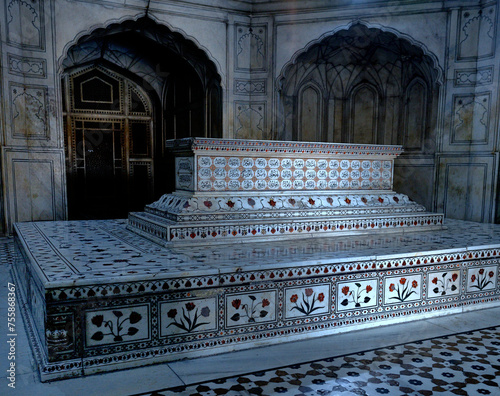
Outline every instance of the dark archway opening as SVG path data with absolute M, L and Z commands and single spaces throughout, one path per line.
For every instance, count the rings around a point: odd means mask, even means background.
M 164 149 L 166 139 L 194 136 L 218 137 L 222 136 L 222 101 L 220 78 L 213 63 L 194 43 L 147 18 L 95 30 L 70 49 L 63 63 L 63 84 L 66 161 L 68 188 L 68 210 L 70 219 L 125 218 L 130 211 L 136 211 L 173 189 L 173 162 Z

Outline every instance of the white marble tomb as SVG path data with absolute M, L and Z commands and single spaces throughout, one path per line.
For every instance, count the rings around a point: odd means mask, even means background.
M 394 159 L 403 152 L 402 146 L 394 146 L 224 139 L 189 138 L 169 141 L 167 146 L 175 156 L 175 192 L 162 196 L 158 201 L 146 206 L 145 212 L 129 214 L 129 229 L 160 244 L 184 243 L 195 244 L 230 243 L 236 240 L 246 242 L 372 232 L 402 232 L 409 229 L 422 230 L 442 228 L 443 214 L 428 213 L 424 207 L 412 201 L 406 195 L 393 192 L 393 179 Z

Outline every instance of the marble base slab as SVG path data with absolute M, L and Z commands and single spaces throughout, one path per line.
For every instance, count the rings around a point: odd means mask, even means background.
M 363 235 L 214 246 L 162 247 L 126 229 L 126 221 L 103 221 L 16 223 L 16 256 L 14 274 L 25 309 L 24 315 L 43 381 L 195 357 L 392 323 L 448 314 L 500 303 L 499 271 L 500 241 L 500 226 L 448 220 L 446 230 L 419 233 Z

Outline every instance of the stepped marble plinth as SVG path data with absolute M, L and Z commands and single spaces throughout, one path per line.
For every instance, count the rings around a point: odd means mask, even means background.
M 128 230 L 126 220 L 16 223 L 16 261 L 13 268 L 17 295 L 43 381 L 83 375 L 242 349 L 411 320 L 454 313 L 499 304 L 500 226 L 447 220 L 447 229 L 393 234 L 352 235 L 345 238 L 321 238 L 269 241 L 253 244 L 198 246 L 161 246 Z M 336 345 L 329 345 L 333 355 Z
M 175 155 L 176 191 L 161 197 L 158 201 L 146 206 L 145 212 L 129 213 L 129 229 L 157 243 L 164 244 L 204 244 L 242 242 L 356 234 L 376 231 L 389 232 L 404 232 L 410 230 L 442 229 L 443 215 L 426 212 L 424 207 L 412 201 L 405 195 L 392 191 L 394 159 L 403 152 L 401 146 L 343 144 L 189 138 L 167 142 L 167 147 Z

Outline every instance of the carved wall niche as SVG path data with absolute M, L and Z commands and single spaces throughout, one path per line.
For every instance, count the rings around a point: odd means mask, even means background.
M 10 83 L 11 121 L 11 134 L 12 138 L 23 139 L 38 139 L 49 140 L 49 129 L 47 117 L 47 88 L 43 86 L 24 85 L 15 83 Z
M 235 119 L 234 124 L 235 138 L 240 139 L 267 139 L 267 135 L 264 130 L 266 123 L 266 102 L 243 102 L 237 101 L 234 105 L 234 109 Z
M 474 60 L 494 56 L 495 48 L 496 26 L 496 7 L 493 5 L 485 8 L 467 9 L 462 10 L 460 14 L 457 48 L 457 61 Z
M 480 93 L 474 95 L 454 95 L 453 100 L 453 115 L 452 130 L 450 136 L 450 145 L 487 145 L 490 139 L 489 132 L 490 106 L 490 92 Z
M 299 119 L 298 132 L 299 140 L 304 141 L 309 141 L 314 142 L 323 140 L 321 123 L 323 103 L 322 95 L 318 87 L 315 84 L 311 83 L 302 87 L 298 96 Z
M 355 87 L 350 95 L 350 118 L 349 140 L 353 142 L 365 144 L 380 143 L 377 135 L 378 131 L 377 124 L 379 119 L 378 114 L 379 107 L 378 104 L 380 96 L 375 87 L 370 84 L 365 83 Z
M 44 37 L 44 25 L 43 4 L 43 0 L 32 0 L 28 1 L 22 0 L 11 0 L 5 2 L 7 21 L 7 42 L 12 45 L 23 48 L 32 49 L 43 50 L 45 46 Z
M 235 69 L 238 71 L 266 71 L 267 67 L 267 25 L 258 25 L 250 27 L 243 25 L 235 25 L 236 32 L 235 51 Z

